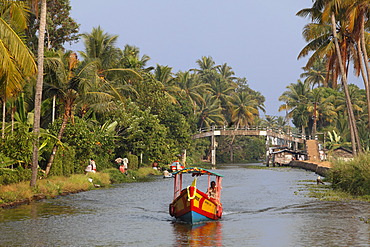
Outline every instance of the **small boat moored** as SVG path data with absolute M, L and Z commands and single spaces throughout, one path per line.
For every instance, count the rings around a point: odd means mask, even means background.
M 189 168 L 185 168 L 179 171 L 173 172 L 174 180 L 174 199 L 169 207 L 169 211 L 170 215 L 181 221 L 193 224 L 199 222 L 217 220 L 222 217 L 222 205 L 220 201 L 222 185 L 222 178 L 223 176 L 210 170 L 194 167 Z M 206 193 L 198 190 L 196 186 L 197 178 L 203 175 L 208 175 L 208 189 Z M 187 186 L 186 188 L 182 188 L 182 174 L 190 174 L 195 177 L 191 185 Z M 215 181 L 211 181 L 211 176 L 215 176 Z

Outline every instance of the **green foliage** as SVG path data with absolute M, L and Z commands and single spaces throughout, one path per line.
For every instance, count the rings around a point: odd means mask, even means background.
M 342 190 L 346 192 L 350 193 L 354 195 L 370 195 L 370 153 L 360 155 L 351 161 L 346 162 L 342 161 L 337 161 L 332 169 L 331 169 L 328 177 L 332 183 L 333 188 Z
M 76 163 L 75 150 L 71 147 L 63 147 L 65 148 L 60 148 L 57 153 L 53 164 L 50 171 L 50 175 L 53 176 L 70 176 L 70 175 L 75 173 L 75 170 L 78 170 L 78 167 L 75 167 Z
M 31 170 L 22 168 L 23 167 L 19 166 L 15 169 L 1 168 L 0 171 L 0 185 L 6 185 L 23 181 L 29 180 L 31 177 Z
M 107 169 L 102 172 L 104 172 L 109 174 L 110 180 L 112 184 L 123 183 L 125 183 L 134 181 L 136 181 L 132 179 L 132 177 L 125 174 L 124 174 L 117 169 L 111 168 L 112 169 Z
M 240 162 L 245 162 L 258 161 L 264 156 L 265 152 L 265 143 L 264 138 L 258 137 L 252 137 L 236 136 L 234 142 L 232 142 L 232 137 L 226 137 L 219 138 L 217 150 L 217 162 L 221 163 Z
M 131 170 L 137 170 L 139 167 L 139 161 L 138 156 L 131 154 L 127 154 L 127 158 L 129 162 L 128 165 L 128 169 Z
M 15 131 L 14 133 L 6 136 L 2 141 L 2 148 L 1 152 L 6 156 L 20 163 L 22 163 L 26 166 L 31 163 L 32 157 L 32 140 L 33 140 L 31 131 L 27 133 L 20 131 Z
M 93 122 L 90 122 L 86 120 L 75 117 L 74 119 L 74 123 L 69 123 L 66 128 L 63 137 L 61 141 L 74 149 L 75 154 L 66 154 L 70 156 L 68 160 L 74 159 L 75 166 L 74 167 L 74 173 L 83 173 L 89 159 L 94 158 L 97 165 L 97 170 L 105 169 L 112 166 L 114 146 L 114 139 L 113 133 L 104 128 L 102 128 Z M 51 127 L 51 132 L 55 133 L 59 132 L 60 120 L 54 123 Z
M 71 43 L 78 41 L 80 35 L 78 34 L 79 28 L 79 24 L 76 23 L 74 19 L 70 17 L 70 12 L 71 8 L 70 4 L 70 0 L 47 0 L 48 7 L 47 16 L 47 27 L 48 37 L 45 41 L 45 47 L 50 47 L 56 49 L 62 49 L 64 44 L 67 42 Z M 29 47 L 36 53 L 37 51 L 37 43 L 38 43 L 36 34 L 39 28 L 39 22 L 35 20 L 36 18 L 34 12 L 31 16 L 29 23 L 29 26 L 27 30 L 27 38 Z

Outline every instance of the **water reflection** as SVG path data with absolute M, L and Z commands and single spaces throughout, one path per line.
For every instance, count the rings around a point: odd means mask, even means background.
M 24 205 L 12 209 L 4 210 L 0 210 L 0 222 L 14 221 L 19 220 L 21 221 L 30 219 L 34 219 L 47 218 L 58 215 L 81 213 L 81 211 L 74 208 L 70 206 L 53 203 L 55 201 L 42 201 L 40 202 L 31 202 L 30 204 Z
M 223 236 L 222 233 L 222 222 L 218 221 L 213 221 L 194 225 L 187 224 L 176 222 L 173 223 L 173 230 L 176 242 L 174 246 L 223 246 L 222 241 Z

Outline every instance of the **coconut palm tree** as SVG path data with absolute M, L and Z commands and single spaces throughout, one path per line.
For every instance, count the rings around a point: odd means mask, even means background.
M 190 71 L 182 72 L 181 71 L 176 74 L 176 78 L 174 79 L 175 85 L 179 87 L 180 91 L 179 92 L 180 97 L 187 99 L 190 103 L 193 109 L 194 114 L 196 110 L 201 104 L 205 105 L 205 101 L 203 97 L 203 93 L 207 91 L 209 91 L 209 84 L 203 83 L 201 82 L 199 77 L 195 74 L 188 72 Z
M 369 20 L 368 14 L 370 6 L 370 2 L 367 0 L 354 0 L 356 1 L 343 0 L 343 3 L 346 8 L 347 12 L 348 24 L 349 22 L 348 29 L 354 39 L 358 45 L 356 47 L 358 52 L 357 55 L 358 67 L 355 63 L 355 69 L 358 75 L 361 73 L 364 83 L 366 92 L 368 109 L 367 116 L 368 114 L 368 125 L 370 129 L 370 68 L 368 54 L 368 45 L 366 42 L 365 38 L 365 22 Z M 367 32 L 366 36 L 368 36 Z
M 338 3 L 335 1 L 329 1 L 325 6 L 323 14 L 323 20 L 329 20 L 330 18 L 332 30 L 336 53 L 340 70 L 343 88 L 344 92 L 346 96 L 347 107 L 350 127 L 351 131 L 351 139 L 353 152 L 356 156 L 357 152 L 362 152 L 361 144 L 359 138 L 351 100 L 347 82 L 347 74 L 345 66 L 345 62 L 342 58 L 347 54 L 343 54 L 343 53 L 339 44 L 338 38 L 336 16 L 342 11 L 338 7 Z
M 347 79 L 348 68 L 348 64 L 351 58 L 353 59 L 356 51 L 351 38 L 348 34 L 348 23 L 346 17 L 346 11 L 342 4 L 342 0 L 316 0 L 313 4 L 312 8 L 302 10 L 296 14 L 305 17 L 310 16 L 312 20 L 317 22 L 310 25 L 303 33 L 309 43 L 299 55 L 306 56 L 310 50 L 314 52 L 309 61 L 313 61 L 318 57 L 327 57 L 328 69 L 331 73 L 334 85 L 338 76 L 341 76 L 342 86 L 347 98 L 349 123 L 351 133 L 352 149 L 355 154 L 361 150 L 357 129 L 350 98 L 349 95 Z
M 279 101 L 286 102 L 279 107 L 279 111 L 287 111 L 287 116 L 293 119 L 293 123 L 298 127 L 301 127 L 303 136 L 305 133 L 305 129 L 308 125 L 309 118 L 308 109 L 309 104 L 310 100 L 309 101 L 310 86 L 308 82 L 303 82 L 299 80 L 296 84 L 292 83 L 286 87 L 288 89 L 279 97 Z
M 18 93 L 22 91 L 23 86 L 26 82 L 25 78 L 35 75 L 36 71 L 36 64 L 32 54 L 25 44 L 24 41 L 19 34 L 27 27 L 28 7 L 22 2 L 2 0 L 0 10 L 0 59 L 1 63 L 0 72 L 0 96 L 3 108 L 2 120 L 2 138 L 4 138 L 5 119 L 6 109 L 6 103 L 9 98 L 15 97 Z
M 211 95 L 207 93 L 206 93 L 202 95 L 203 101 L 198 105 L 197 106 L 195 114 L 198 120 L 198 128 L 203 128 L 204 126 L 209 127 L 213 125 L 222 125 L 226 122 L 225 121 L 223 114 L 222 114 L 219 100 L 215 98 Z
M 326 81 L 327 77 L 326 62 L 324 59 L 321 58 L 316 60 L 312 66 L 308 68 L 304 67 L 302 68 L 305 72 L 300 75 L 300 78 L 305 78 L 305 82 L 306 81 L 311 85 L 312 89 L 313 89 L 316 84 L 318 87 L 323 86 L 328 86 L 328 82 Z
M 29 1 L 38 14 L 38 5 L 40 2 L 40 16 L 38 19 L 40 24 L 39 28 L 37 63 L 38 71 L 37 75 L 37 79 L 35 89 L 35 95 L 34 118 L 34 125 L 33 129 L 34 139 L 33 147 L 32 168 L 32 174 L 30 184 L 33 188 L 36 185 L 38 169 L 39 147 L 40 124 L 41 116 L 42 91 L 43 87 L 43 83 L 44 51 L 44 47 L 46 24 L 47 2 L 46 0 L 29 0 Z
M 231 106 L 231 120 L 236 126 L 237 129 L 241 126 L 249 126 L 253 124 L 254 123 L 254 119 L 259 116 L 258 105 L 258 101 L 254 99 L 253 95 L 252 95 L 245 91 L 241 91 L 233 94 L 230 100 Z

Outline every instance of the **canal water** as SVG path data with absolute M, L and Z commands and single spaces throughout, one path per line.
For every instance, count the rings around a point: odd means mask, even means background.
M 342 202 L 328 202 L 308 197 L 308 185 L 313 185 L 316 178 L 314 173 L 298 169 L 288 168 L 270 168 L 258 169 L 257 164 L 223 166 L 216 171 L 224 175 L 222 200 L 224 211 L 222 220 L 192 226 L 176 222 L 168 215 L 168 207 L 173 195 L 173 179 L 156 178 L 149 182 L 116 185 L 112 188 L 95 190 L 37 202 L 15 208 L 0 211 L 0 246 L 113 246 L 257 246 L 370 246 L 370 223 L 365 223 L 370 217 L 370 204 L 356 201 Z M 205 179 L 199 178 L 197 188 L 206 187 Z M 191 177 L 184 179 L 190 184 Z

